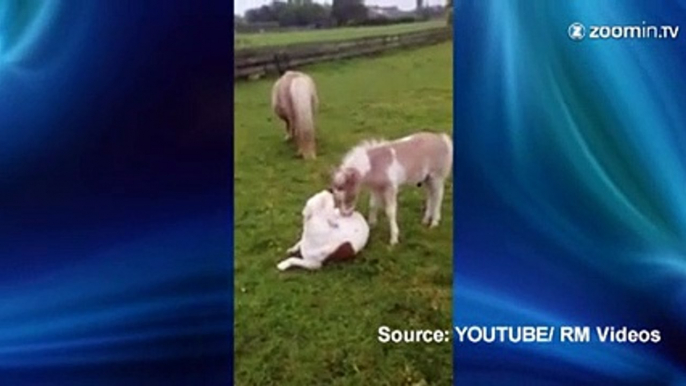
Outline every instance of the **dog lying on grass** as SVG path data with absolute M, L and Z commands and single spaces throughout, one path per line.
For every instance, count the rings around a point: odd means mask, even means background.
M 322 265 L 332 262 L 350 260 L 361 250 L 365 247 L 369 236 L 369 227 L 365 219 L 358 211 L 343 217 L 334 205 L 333 193 L 329 190 L 324 190 L 309 198 L 302 212 L 304 228 L 300 240 L 292 247 L 286 251 L 290 257 L 280 262 L 277 266 L 279 270 L 283 271 L 295 266 L 310 270 L 320 269 Z

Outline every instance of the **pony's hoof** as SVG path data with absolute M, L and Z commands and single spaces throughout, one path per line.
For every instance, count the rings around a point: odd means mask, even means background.
M 427 217 L 423 218 L 421 223 L 423 224 L 421 225 L 429 226 L 432 221 L 430 217 Z
M 312 160 L 316 159 L 316 153 L 300 150 L 298 150 L 297 155 L 298 157 L 303 159 L 306 160 Z
M 438 227 L 439 223 L 438 219 L 433 221 L 432 220 L 429 226 L 429 228 L 434 228 Z

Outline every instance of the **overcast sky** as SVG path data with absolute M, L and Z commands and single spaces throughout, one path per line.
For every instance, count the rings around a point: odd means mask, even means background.
M 411 10 L 415 8 L 416 4 L 416 0 L 364 0 L 365 5 L 396 6 L 403 10 Z M 234 0 L 234 14 L 244 15 L 245 11 L 249 9 L 259 7 L 263 5 L 270 4 L 273 0 Z M 447 0 L 424 0 L 424 5 L 444 5 Z M 314 0 L 315 2 L 332 4 L 332 0 Z

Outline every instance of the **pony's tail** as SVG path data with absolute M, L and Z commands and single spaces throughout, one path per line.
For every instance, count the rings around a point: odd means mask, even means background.
M 316 151 L 314 117 L 315 101 L 316 97 L 313 93 L 315 92 L 308 79 L 304 77 L 297 77 L 291 82 L 290 91 L 294 116 L 294 134 L 300 154 L 306 159 L 316 159 Z

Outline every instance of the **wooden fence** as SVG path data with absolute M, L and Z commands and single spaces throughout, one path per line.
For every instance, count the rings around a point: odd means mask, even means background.
M 376 36 L 347 40 L 297 44 L 284 46 L 247 48 L 236 51 L 234 55 L 234 79 L 242 79 L 269 74 L 276 74 L 281 70 L 291 69 L 315 63 L 376 54 L 386 51 L 395 49 L 431 45 L 450 40 L 452 36 L 452 28 L 443 27 L 392 35 Z

